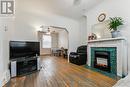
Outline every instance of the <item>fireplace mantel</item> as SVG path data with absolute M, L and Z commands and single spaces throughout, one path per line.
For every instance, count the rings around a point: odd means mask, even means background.
M 117 49 L 117 75 L 123 77 L 121 76 L 127 75 L 128 71 L 128 60 L 127 56 L 128 58 L 127 54 L 128 50 L 127 52 L 127 39 L 124 37 L 119 37 L 115 38 L 108 38 L 104 39 L 92 40 L 88 41 L 88 61 L 87 62 L 88 66 L 91 66 L 91 48 L 94 47 L 116 47 Z
M 126 40 L 126 38 L 124 37 L 118 37 L 116 38 L 108 38 L 102 39 L 92 40 L 88 41 L 88 43 L 101 42 L 107 41 L 111 41 L 122 40 Z

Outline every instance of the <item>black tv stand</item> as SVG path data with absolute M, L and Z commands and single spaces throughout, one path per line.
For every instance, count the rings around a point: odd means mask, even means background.
M 29 74 L 35 72 L 39 70 L 38 68 L 39 66 L 38 57 L 34 56 L 35 57 L 25 57 L 19 58 L 12 60 L 11 61 L 11 77 L 14 77 L 16 75 L 17 76 L 21 76 Z

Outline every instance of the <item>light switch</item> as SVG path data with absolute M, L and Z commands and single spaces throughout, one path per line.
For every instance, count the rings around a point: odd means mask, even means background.
M 4 31 L 8 31 L 8 26 L 6 24 L 4 27 Z

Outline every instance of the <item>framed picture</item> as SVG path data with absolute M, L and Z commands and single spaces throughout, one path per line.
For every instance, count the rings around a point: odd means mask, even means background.
M 105 19 L 106 18 L 106 14 L 105 13 L 101 13 L 98 17 L 98 21 L 101 22 L 103 22 Z

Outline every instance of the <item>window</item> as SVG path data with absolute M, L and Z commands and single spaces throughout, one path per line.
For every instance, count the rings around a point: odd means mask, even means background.
M 43 35 L 42 40 L 42 48 L 51 48 L 51 36 L 49 35 Z

